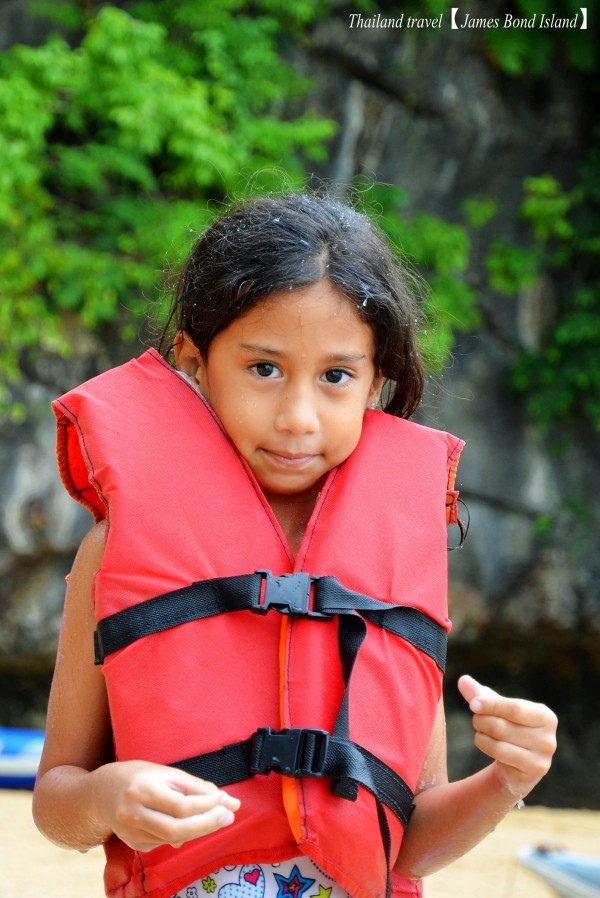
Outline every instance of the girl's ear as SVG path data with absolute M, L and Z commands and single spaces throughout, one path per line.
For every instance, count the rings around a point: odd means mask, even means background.
M 385 380 L 384 376 L 379 376 L 374 379 L 368 398 L 368 407 L 374 408 L 378 405 Z
M 173 347 L 174 356 L 177 369 L 183 372 L 193 378 L 202 362 L 200 351 L 198 349 L 187 332 L 181 330 L 175 337 Z

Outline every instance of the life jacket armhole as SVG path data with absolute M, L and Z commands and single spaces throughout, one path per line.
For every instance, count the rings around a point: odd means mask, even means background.
M 68 493 L 92 514 L 96 523 L 106 519 L 108 514 L 108 505 L 93 474 L 93 466 L 86 447 L 84 438 L 76 418 L 66 412 L 58 399 L 54 404 L 57 422 L 56 454 L 59 474 Z

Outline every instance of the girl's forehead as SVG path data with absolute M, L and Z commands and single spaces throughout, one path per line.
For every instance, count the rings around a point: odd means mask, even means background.
M 242 317 L 250 324 L 260 325 L 268 322 L 275 323 L 279 321 L 283 323 L 295 322 L 302 325 L 318 324 L 331 321 L 348 324 L 355 324 L 362 328 L 366 324 L 358 313 L 355 303 L 326 279 L 307 286 L 288 290 L 282 290 L 271 294 L 251 309 Z
M 375 350 L 373 330 L 359 314 L 355 304 L 344 294 L 328 282 L 320 281 L 306 287 L 274 293 L 259 302 L 247 312 L 233 321 L 214 341 L 223 347 L 227 344 L 233 349 L 237 347 L 250 350 L 265 349 L 274 352 L 287 354 L 298 351 L 305 357 L 309 355 L 322 355 L 340 356 L 349 353 L 356 357 L 372 358 Z

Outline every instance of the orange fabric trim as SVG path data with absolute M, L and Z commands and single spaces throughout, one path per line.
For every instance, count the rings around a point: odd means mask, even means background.
M 448 473 L 448 477 L 446 497 L 446 523 L 449 525 L 458 523 L 458 507 L 459 491 L 454 489 L 455 482 L 458 465 L 460 458 L 461 452 L 457 452 L 450 462 Z
M 279 671 L 280 675 L 279 688 L 280 720 L 281 727 L 286 727 L 286 678 L 287 656 L 287 646 L 289 634 L 289 617 L 281 615 L 280 641 L 279 644 Z
M 302 842 L 302 830 L 300 814 L 300 808 L 298 800 L 298 787 L 297 782 L 294 778 L 287 776 L 281 776 L 282 792 L 282 796 L 284 807 L 292 833 L 297 843 Z
M 298 844 L 302 839 L 302 830 L 300 808 L 298 798 L 298 786 L 296 780 L 290 777 L 281 776 L 282 800 L 291 830 Z M 282 729 L 286 726 L 286 700 L 287 690 L 286 686 L 287 668 L 287 650 L 290 622 L 289 618 L 282 616 L 281 625 L 281 634 L 279 650 L 280 690 L 280 721 Z
M 446 497 L 446 521 L 447 525 L 456 524 L 458 521 L 458 507 L 459 491 L 455 490 L 447 490 Z
M 458 452 L 452 459 L 450 463 L 448 474 L 448 482 L 447 487 L 449 491 L 454 490 L 456 476 L 459 460 L 460 460 L 461 452 Z

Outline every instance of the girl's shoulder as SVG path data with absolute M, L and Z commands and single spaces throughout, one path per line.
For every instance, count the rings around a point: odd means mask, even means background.
M 108 525 L 106 520 L 102 520 L 94 525 L 86 534 L 82 540 L 77 553 L 73 568 L 72 574 L 76 572 L 84 577 L 89 576 L 93 576 L 100 567 L 104 553 Z
M 86 552 L 103 554 L 105 545 L 108 528 L 108 523 L 105 519 L 95 523 L 93 527 L 87 533 L 82 541 L 81 547 L 85 547 Z

